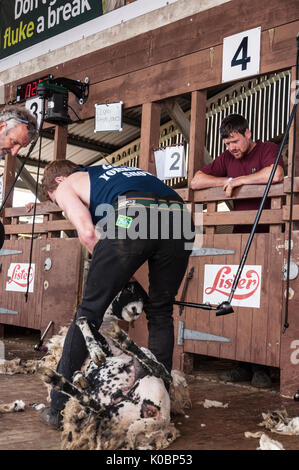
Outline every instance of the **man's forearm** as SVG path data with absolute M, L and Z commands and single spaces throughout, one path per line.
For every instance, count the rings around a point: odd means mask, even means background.
M 224 184 L 223 188 L 226 193 L 226 197 L 231 197 L 234 188 L 239 187 L 244 185 L 263 184 L 267 184 L 270 175 L 273 167 L 273 165 L 263 168 L 263 169 L 255 173 L 234 178 Z M 279 165 L 276 171 L 273 179 L 273 183 L 278 183 L 284 180 L 284 173 L 283 168 Z
M 255 173 L 250 174 L 239 177 L 241 184 L 267 184 L 273 167 L 273 165 L 266 167 Z M 278 183 L 282 181 L 283 181 L 284 175 L 283 169 L 279 164 L 274 175 L 273 182 L 274 183 Z
M 228 177 L 217 177 L 210 175 L 208 175 L 204 173 L 199 171 L 195 175 L 191 181 L 190 186 L 191 190 L 196 190 L 214 187 L 223 186 L 228 179 Z

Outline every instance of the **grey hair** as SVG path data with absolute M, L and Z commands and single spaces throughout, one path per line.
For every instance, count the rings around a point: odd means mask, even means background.
M 0 123 L 5 121 L 6 125 L 5 133 L 7 134 L 11 129 L 23 123 L 27 126 L 28 132 L 28 137 L 31 141 L 37 138 L 38 134 L 37 127 L 37 123 L 36 119 L 29 110 L 23 107 L 13 107 L 8 109 L 4 109 L 0 114 Z

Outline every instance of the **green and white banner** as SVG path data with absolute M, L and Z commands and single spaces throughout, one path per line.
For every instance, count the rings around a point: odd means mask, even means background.
M 72 0 L 68 1 L 64 0 L 0 0 L 0 60 L 21 51 L 50 38 L 96 18 L 102 15 L 102 0 Z

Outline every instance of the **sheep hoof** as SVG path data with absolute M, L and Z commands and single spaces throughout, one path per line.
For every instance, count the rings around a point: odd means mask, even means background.
M 73 385 L 82 389 L 86 389 L 88 387 L 88 383 L 86 379 L 82 373 L 83 372 L 78 371 L 74 373 L 73 380 Z
M 93 348 L 93 351 L 90 351 L 90 355 L 91 359 L 95 364 L 95 365 L 99 367 L 100 366 L 106 362 L 106 356 L 101 349 L 102 348 Z
M 121 332 L 122 331 L 116 322 L 112 322 L 112 325 L 113 329 L 108 331 L 109 336 L 112 338 L 116 340 L 120 338 Z

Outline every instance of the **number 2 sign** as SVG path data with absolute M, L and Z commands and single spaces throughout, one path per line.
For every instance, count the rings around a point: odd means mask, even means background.
M 223 43 L 223 53 L 222 76 L 222 82 L 231 81 L 253 75 L 259 74 L 260 68 L 260 56 L 261 34 L 261 27 L 253 29 L 224 38 Z
M 167 178 L 182 177 L 186 177 L 185 151 L 183 145 L 177 145 L 179 146 L 167 147 L 166 149 L 165 156 L 164 177 Z

